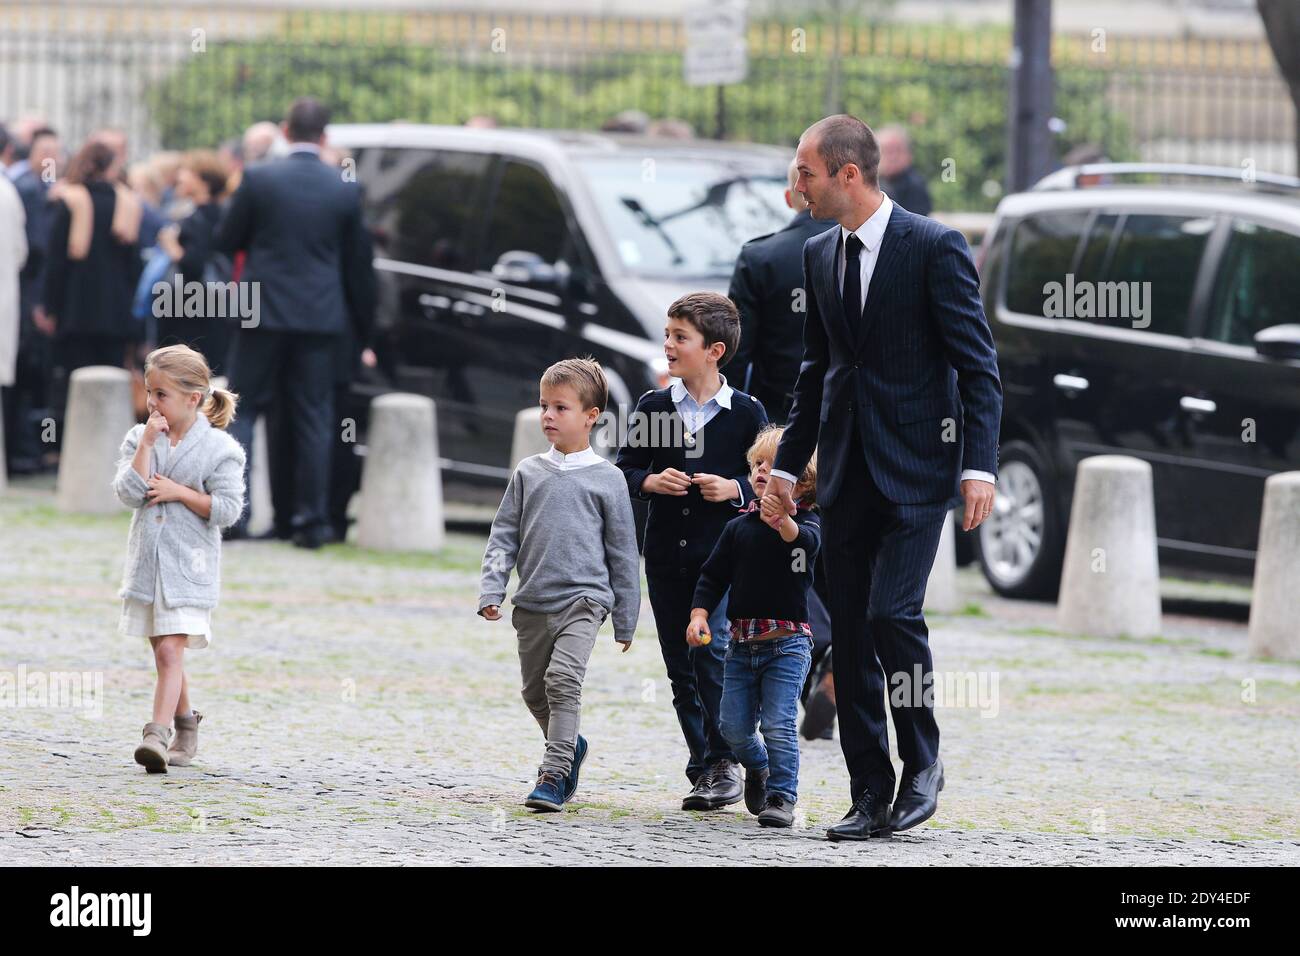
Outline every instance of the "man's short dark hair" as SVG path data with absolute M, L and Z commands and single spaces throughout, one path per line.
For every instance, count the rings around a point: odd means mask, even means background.
M 865 183 L 873 188 L 878 186 L 878 170 L 880 158 L 880 150 L 874 133 L 866 123 L 848 114 L 839 114 L 821 119 L 805 131 L 804 137 L 812 136 L 817 141 L 819 154 L 826 164 L 828 176 L 835 176 L 842 167 L 850 163 L 856 165 L 861 172 Z
M 286 118 L 287 136 L 290 142 L 317 142 L 323 137 L 330 118 L 329 109 L 313 97 L 301 97 L 292 104 Z
M 688 322 L 702 334 L 706 349 L 716 342 L 722 342 L 726 348 L 718 366 L 723 367 L 737 350 L 741 334 L 741 325 L 738 311 L 730 299 L 721 294 L 709 292 L 695 292 L 680 297 L 668 307 L 667 316 Z

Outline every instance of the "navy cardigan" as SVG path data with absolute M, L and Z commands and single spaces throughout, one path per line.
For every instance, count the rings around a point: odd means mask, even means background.
M 821 545 L 820 518 L 816 511 L 799 509 L 793 518 L 799 530 L 793 542 L 786 543 L 777 531 L 763 521 L 758 511 L 736 517 L 727 524 L 715 548 L 703 567 L 694 594 L 692 607 L 704 608 L 711 614 L 730 587 L 727 615 L 729 619 L 756 618 L 809 622 L 807 592 L 813 581 L 813 564 Z
M 721 408 L 688 446 L 671 438 L 685 433 L 685 426 L 673 403 L 669 387 L 643 393 L 629 422 L 629 437 L 617 454 L 616 465 L 623 471 L 632 497 L 650 501 L 644 539 L 644 553 L 647 575 L 695 577 L 737 509 L 731 502 L 706 502 L 697 486 L 691 486 L 685 496 L 643 493 L 641 487 L 647 475 L 672 467 L 691 475 L 702 472 L 739 480 L 744 505 L 755 497 L 748 480 L 747 451 L 769 418 L 758 399 L 733 388 L 730 409 Z M 670 430 L 662 426 L 669 422 L 676 427 Z M 700 454 L 687 456 L 697 448 Z

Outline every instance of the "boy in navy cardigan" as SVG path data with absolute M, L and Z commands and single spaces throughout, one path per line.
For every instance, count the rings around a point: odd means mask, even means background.
M 719 726 L 724 661 L 727 648 L 725 594 L 714 611 L 719 639 L 704 647 L 689 647 L 684 640 L 699 572 L 729 519 L 756 497 L 748 480 L 745 454 L 768 419 L 762 405 L 755 398 L 731 388 L 719 370 L 739 344 L 740 320 L 733 303 L 721 294 L 702 292 L 679 297 L 668 309 L 664 345 L 670 374 L 680 379 L 669 387 L 647 392 L 639 399 L 616 462 L 626 477 L 631 495 L 649 501 L 644 547 L 647 586 L 676 711 L 690 753 L 686 773 L 693 787 L 681 805 L 688 810 L 710 810 L 738 802 L 744 796 L 736 759 Z
M 791 827 L 797 795 L 799 752 L 796 726 L 799 697 L 811 664 L 811 632 L 808 597 L 821 540 L 820 519 L 813 509 L 817 469 L 813 458 L 792 491 L 798 505 L 793 518 L 777 506 L 752 502 L 746 513 L 730 521 L 702 569 L 685 641 L 695 648 L 705 642 L 709 615 L 730 587 L 731 649 L 726 658 L 720 724 L 724 736 L 746 768 L 744 794 L 747 807 L 764 827 Z M 783 429 L 775 425 L 763 431 L 749 451 L 750 483 L 761 500 Z

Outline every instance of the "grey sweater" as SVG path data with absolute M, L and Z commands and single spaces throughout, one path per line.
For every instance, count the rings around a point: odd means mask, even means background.
M 563 610 L 581 597 L 590 597 L 612 612 L 616 642 L 632 642 L 640 607 L 640 569 L 633 516 L 623 472 L 607 461 L 563 471 L 543 454 L 523 459 L 513 473 L 493 523 L 484 559 L 478 608 L 503 604 L 511 570 L 517 567 L 520 582 L 513 596 L 514 605 L 547 614 Z
M 244 478 L 245 452 L 237 440 L 223 430 L 213 428 L 201 413 L 177 446 L 161 458 L 157 444 L 150 451 L 150 472 L 211 495 L 210 517 L 204 520 L 179 501 L 150 505 L 147 501 L 148 483 L 134 469 L 131 463 L 145 426 L 138 423 L 128 431 L 122 444 L 113 486 L 121 502 L 134 510 L 130 526 L 121 597 L 131 597 L 152 605 L 157 575 L 161 574 L 163 599 L 167 605 L 212 609 L 217 605 L 220 586 L 221 529 L 234 523 L 244 507 Z M 164 435 L 157 442 L 169 442 Z

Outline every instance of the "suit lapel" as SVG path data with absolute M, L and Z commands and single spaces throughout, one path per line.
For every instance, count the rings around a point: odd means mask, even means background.
M 862 317 L 856 336 L 849 340 L 855 342 L 855 352 L 865 343 L 876 316 L 876 307 L 885 291 L 897 279 L 899 267 L 909 246 L 911 224 L 908 213 L 900 207 L 895 206 L 888 221 L 866 296 Z
M 833 314 L 832 324 L 839 329 L 842 341 L 851 345 L 854 341 L 854 335 L 845 318 L 842 293 L 838 279 L 837 258 L 839 254 L 841 229 L 838 225 L 827 231 L 823 240 L 824 247 L 821 251 L 822 300 L 834 304 L 830 310 Z

